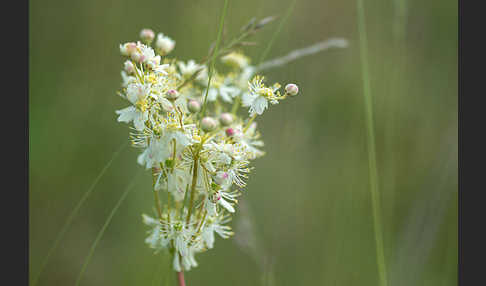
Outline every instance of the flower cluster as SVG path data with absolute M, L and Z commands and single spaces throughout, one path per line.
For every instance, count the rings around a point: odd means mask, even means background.
M 143 29 L 140 34 L 141 41 L 120 44 L 120 52 L 126 59 L 121 73 L 123 81 L 119 95 L 127 101 L 129 106 L 117 111 L 118 121 L 133 124 L 130 138 L 132 145 L 142 150 L 137 160 L 139 164 L 152 171 L 153 179 L 153 191 L 155 200 L 156 218 L 143 214 L 143 222 L 152 228 L 145 242 L 156 251 L 167 250 L 173 255 L 173 266 L 175 271 L 189 270 L 197 265 L 195 254 L 214 248 L 215 234 L 228 239 L 233 233 L 228 225 L 251 169 L 249 165 L 251 161 L 264 155 L 263 144 L 254 119 L 268 108 L 269 104 L 276 104 L 287 97 L 298 94 L 298 86 L 289 83 L 281 94 L 279 83 L 267 87 L 262 76 L 254 75 L 255 67 L 250 65 L 250 59 L 237 50 L 228 51 L 216 57 L 224 67 L 225 72 L 216 71 L 210 72 L 207 63 L 190 60 L 186 62 L 166 57 L 174 48 L 176 42 L 162 34 L 156 35 L 151 29 Z M 245 108 L 246 112 L 238 112 L 241 107 Z M 150 46 L 155 39 L 154 47 Z

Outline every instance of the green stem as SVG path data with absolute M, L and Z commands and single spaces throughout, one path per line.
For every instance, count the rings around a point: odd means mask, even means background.
M 159 193 L 158 190 L 155 190 L 155 186 L 157 178 L 157 174 L 158 175 L 155 168 L 152 168 L 153 183 L 154 201 L 157 212 L 158 215 L 160 220 L 162 219 L 162 213 L 161 209 L 159 196 L 158 193 Z
M 222 15 L 220 21 L 219 29 L 215 46 L 215 49 L 212 57 L 210 63 L 208 73 L 208 83 L 205 95 L 201 112 L 201 118 L 205 116 L 204 115 L 206 110 L 207 101 L 207 97 L 209 90 L 214 68 L 214 61 L 218 52 L 218 50 L 223 29 L 224 21 L 227 9 L 228 4 L 229 0 L 225 0 Z
M 192 210 L 194 202 L 195 192 L 197 182 L 198 172 L 198 153 L 197 153 L 194 158 L 194 164 L 192 182 L 191 188 L 190 201 L 188 210 L 188 214 L 186 220 L 186 227 L 187 227 L 190 221 L 191 213 L 192 215 Z
M 250 119 L 244 128 L 242 132 L 245 133 L 250 126 L 252 122 L 253 122 L 257 115 L 258 114 L 254 114 Z
M 261 55 L 258 61 L 259 65 L 265 58 L 269 52 L 273 44 L 280 32 L 282 28 L 288 19 L 293 10 L 294 7 L 296 3 L 296 0 L 294 0 L 288 8 L 284 17 L 279 24 L 277 31 L 273 34 L 271 39 L 270 39 L 269 43 L 264 51 Z
M 372 100 L 371 93 L 369 75 L 369 70 L 367 54 L 367 40 L 363 0 L 357 0 L 358 20 L 358 24 L 360 43 L 360 51 L 362 75 L 363 87 L 363 93 L 365 101 L 366 126 L 367 130 L 367 144 L 369 167 L 369 177 L 372 206 L 374 230 L 376 249 L 376 254 L 380 283 L 381 286 L 386 286 L 387 284 L 386 266 L 385 261 L 382 228 L 380 198 L 378 180 L 378 175 L 376 159 L 376 153 L 374 129 Z
M 186 201 L 187 195 L 189 191 L 189 183 L 188 185 L 187 183 L 186 188 L 183 199 L 181 204 L 180 213 L 179 217 L 181 221 L 182 221 L 184 209 L 184 206 Z M 192 172 L 192 169 L 191 170 Z
M 235 101 L 232 107 L 231 113 L 234 115 L 236 115 L 236 113 L 239 107 L 241 100 L 239 96 L 235 98 Z

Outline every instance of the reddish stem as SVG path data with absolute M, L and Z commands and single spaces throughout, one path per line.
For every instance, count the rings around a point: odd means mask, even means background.
M 182 270 L 181 272 L 177 272 L 178 281 L 178 285 L 181 286 L 186 286 L 184 278 L 184 274 Z

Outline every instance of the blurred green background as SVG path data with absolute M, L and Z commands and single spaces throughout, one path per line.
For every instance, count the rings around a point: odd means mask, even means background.
M 265 73 L 270 81 L 298 83 L 301 91 L 298 97 L 275 106 L 258 119 L 268 155 L 257 160 L 240 208 L 232 223 L 237 235 L 228 241 L 218 238 L 214 249 L 198 256 L 199 267 L 185 274 L 187 285 L 378 285 L 368 168 L 363 90 L 359 51 L 356 1 L 297 1 L 292 13 L 272 47 L 267 60 L 331 37 L 343 37 L 349 41 L 349 48 L 328 50 Z M 119 43 L 137 39 L 140 29 L 148 27 L 176 39 L 176 48 L 171 55 L 185 60 L 202 58 L 216 37 L 223 1 L 85 1 L 30 0 L 29 44 L 30 216 L 30 269 L 32 280 L 70 212 L 114 153 L 128 139 L 127 125 L 117 123 L 115 111 L 127 105 L 115 93 L 120 88 L 122 61 L 118 47 Z M 389 285 L 457 285 L 457 26 L 457 2 L 451 0 L 417 1 L 397 1 L 374 0 L 365 2 L 371 85 L 373 99 L 385 254 Z M 144 243 L 147 228 L 142 224 L 141 213 L 152 213 L 153 202 L 149 172 L 144 172 L 136 180 L 136 186 L 118 210 L 95 251 L 80 285 L 162 285 L 176 275 L 167 271 L 167 257 L 154 254 Z M 105 174 L 74 220 L 40 277 L 39 285 L 74 285 L 90 247 L 108 215 L 141 166 L 136 164 L 137 149 L 125 148 Z M 229 35 L 234 35 L 252 16 L 284 15 L 292 0 L 233 1 L 229 2 L 226 26 Z M 278 28 L 278 20 L 253 37 L 259 44 L 246 50 L 256 61 Z

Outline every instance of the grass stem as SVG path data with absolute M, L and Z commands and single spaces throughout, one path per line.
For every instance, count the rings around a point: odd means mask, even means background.
M 215 49 L 209 64 L 208 77 L 208 83 L 205 95 L 201 112 L 201 118 L 204 117 L 205 112 L 207 103 L 207 98 L 214 69 L 214 65 L 215 59 L 217 55 L 221 37 L 223 30 L 224 22 L 228 4 L 229 0 L 225 0 L 223 8 L 222 15 L 220 20 L 219 29 L 215 46 Z
M 80 200 L 75 207 L 68 216 L 68 217 L 61 230 L 58 234 L 53 244 L 49 250 L 46 256 L 41 265 L 40 269 L 32 283 L 32 286 L 35 286 L 38 282 L 40 276 L 48 262 L 52 254 L 65 234 L 79 210 L 84 203 L 95 188 L 98 183 L 112 163 L 115 159 L 127 145 L 128 142 L 122 144 L 116 152 L 112 155 L 111 159 L 107 162 L 93 182 L 89 188 L 83 195 Z
M 276 32 L 273 35 L 265 49 L 261 55 L 258 61 L 258 64 L 262 63 L 265 58 L 268 54 L 272 47 L 274 42 L 279 34 L 282 28 L 288 19 L 292 12 L 297 1 L 295 0 L 294 0 L 288 8 L 284 17 L 280 22 Z
M 88 253 L 88 254 L 76 281 L 75 286 L 80 285 L 81 280 L 85 271 L 98 244 L 104 234 L 114 215 L 117 211 L 120 206 L 134 186 L 136 180 L 141 172 L 141 169 L 140 169 L 126 188 L 122 195 L 114 207 L 111 211 L 102 228 L 99 232 Z
M 376 157 L 375 134 L 374 129 L 372 100 L 369 75 L 369 67 L 367 53 L 367 40 L 365 20 L 365 16 L 363 0 L 357 0 L 358 24 L 360 48 L 361 68 L 363 87 L 363 93 L 365 101 L 365 111 L 367 135 L 367 146 L 369 167 L 368 165 L 373 218 L 374 231 L 376 247 L 376 254 L 380 286 L 387 286 L 386 264 L 385 263 L 383 239 L 381 213 L 380 198 Z

